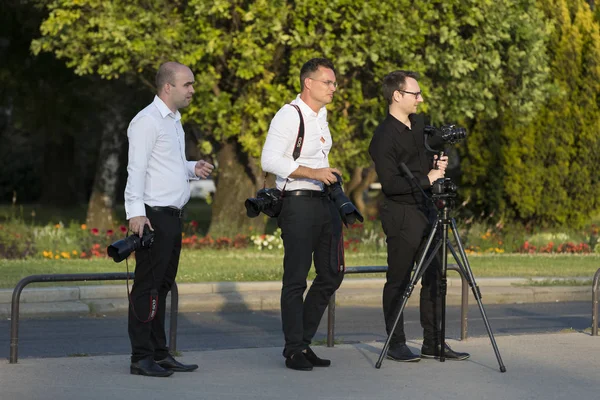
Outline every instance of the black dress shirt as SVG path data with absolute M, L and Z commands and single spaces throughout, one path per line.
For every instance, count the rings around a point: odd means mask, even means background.
M 427 175 L 432 168 L 432 156 L 426 149 L 424 145 L 424 121 L 422 116 L 415 114 L 409 116 L 411 123 L 411 129 L 388 113 L 386 117 L 375 131 L 369 147 L 369 152 L 375 164 L 377 174 L 386 198 L 398 203 L 405 204 L 420 205 L 424 203 L 423 196 L 415 181 L 408 178 L 399 165 L 403 162 L 416 178 L 423 189 L 427 190 L 432 186 Z

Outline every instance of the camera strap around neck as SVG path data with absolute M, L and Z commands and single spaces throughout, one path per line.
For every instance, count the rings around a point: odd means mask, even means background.
M 298 105 L 290 103 L 290 105 L 296 109 L 298 113 L 300 121 L 299 124 L 298 131 L 296 139 L 294 143 L 294 149 L 292 155 L 295 162 L 298 159 L 301 153 L 302 148 L 304 141 L 304 131 L 305 133 L 304 125 L 304 121 L 302 113 Z M 265 173 L 263 185 L 263 189 L 266 188 L 266 180 L 268 173 Z M 287 185 L 288 179 L 287 179 L 282 190 L 282 194 L 285 190 L 285 186 Z

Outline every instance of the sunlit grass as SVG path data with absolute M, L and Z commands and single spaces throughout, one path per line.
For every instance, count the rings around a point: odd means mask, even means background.
M 183 250 L 181 257 L 177 281 L 181 283 L 227 281 L 279 281 L 282 275 L 282 252 L 263 252 L 248 249 L 244 250 Z M 518 277 L 531 278 L 535 277 L 558 278 L 592 277 L 600 266 L 600 255 L 533 255 L 513 254 L 493 255 L 470 255 L 469 260 L 475 277 Z M 92 273 L 111 272 L 126 272 L 126 262 L 116 264 L 109 258 L 85 260 L 57 260 L 39 259 L 17 260 L 0 260 L 0 287 L 7 288 L 14 287 L 19 280 L 29 275 L 46 274 Z M 373 266 L 386 265 L 387 254 L 383 253 L 359 253 L 347 252 L 346 257 L 346 266 Z M 371 277 L 383 277 L 385 274 L 351 274 L 346 278 Z M 133 271 L 135 267 L 135 261 L 131 256 L 128 270 Z M 308 277 L 314 278 L 314 267 Z M 448 262 L 455 263 L 451 257 Z

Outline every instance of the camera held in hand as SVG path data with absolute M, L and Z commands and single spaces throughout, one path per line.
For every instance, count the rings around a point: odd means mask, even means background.
M 361 222 L 365 221 L 363 217 L 352 202 L 345 194 L 342 188 L 342 179 L 340 175 L 334 173 L 338 181 L 328 186 L 329 196 L 338 210 L 343 222 L 346 226 L 354 224 L 357 219 Z
M 122 261 L 128 257 L 131 253 L 140 249 L 150 248 L 154 241 L 155 234 L 151 231 L 147 225 L 145 225 L 142 237 L 136 234 L 129 236 L 124 239 L 119 240 L 107 247 L 107 254 L 117 263 Z
M 282 195 L 281 191 L 275 188 L 263 188 L 257 192 L 256 198 L 249 198 L 245 201 L 245 205 L 247 212 L 247 216 L 251 218 L 257 217 L 261 212 L 270 217 L 277 217 L 281 211 L 282 205 Z

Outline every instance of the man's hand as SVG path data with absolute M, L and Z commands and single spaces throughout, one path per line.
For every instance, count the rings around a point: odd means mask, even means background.
M 129 228 L 134 234 L 138 234 L 140 238 L 141 236 L 142 238 L 143 234 L 144 226 L 147 225 L 149 226 L 150 230 L 154 230 L 148 218 L 144 216 L 138 216 L 136 217 L 132 217 L 129 221 Z
M 196 162 L 195 169 L 195 175 L 199 177 L 204 179 L 208 177 L 213 170 L 214 166 L 206 161 L 200 160 Z
M 444 155 L 442 155 L 438 160 L 438 155 L 434 155 L 434 168 L 445 172 L 447 168 L 448 164 L 448 156 Z
M 333 174 L 336 173 L 341 176 L 343 174 L 339 170 L 335 168 L 326 167 L 324 168 L 314 169 L 314 179 L 322 182 L 327 185 L 330 185 L 337 182 L 337 177 Z
M 440 169 L 432 169 L 427 175 L 431 184 L 437 180 L 441 178 L 444 178 L 446 172 Z

